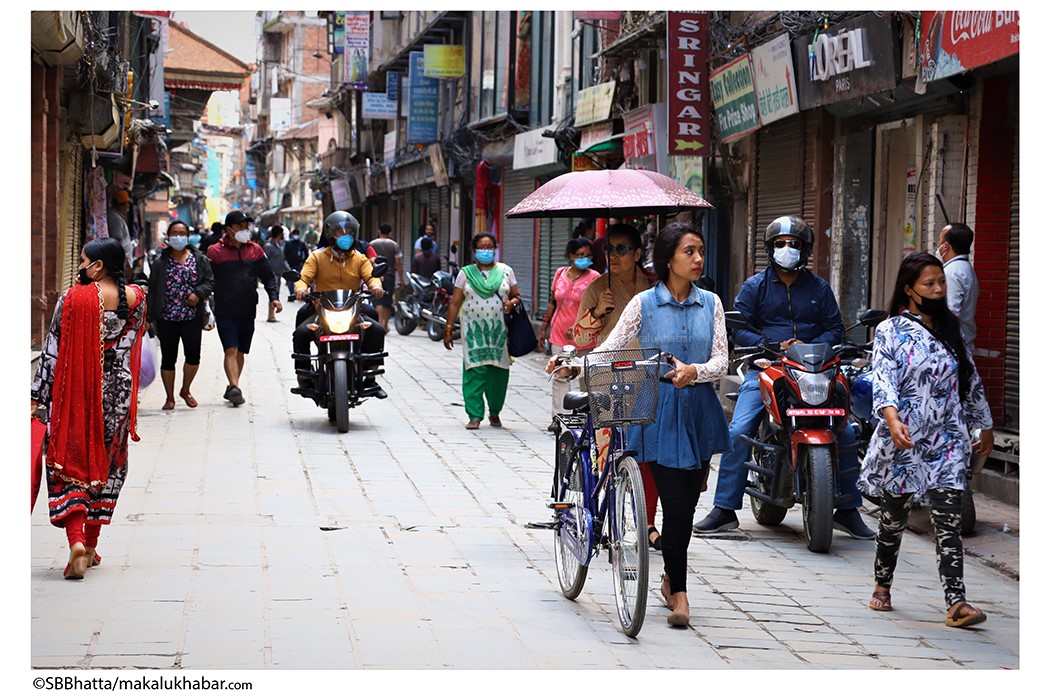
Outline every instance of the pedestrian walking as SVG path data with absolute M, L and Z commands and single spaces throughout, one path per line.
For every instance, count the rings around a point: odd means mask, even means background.
M 388 262 L 388 271 L 382 279 L 382 284 L 385 294 L 380 298 L 375 300 L 375 304 L 383 330 L 388 331 L 388 323 L 393 311 L 393 299 L 398 280 L 404 285 L 402 254 L 399 244 L 390 237 L 392 227 L 388 224 L 381 224 L 378 228 L 378 237 L 372 240 L 370 245 L 378 255 L 384 257 Z
M 275 276 L 280 279 L 282 274 L 290 268 L 284 256 L 285 241 L 284 236 L 284 226 L 276 225 L 269 228 L 269 236 L 263 247 L 269 265 Z M 277 322 L 274 308 L 271 304 L 268 308 L 268 322 Z
M 962 499 L 972 449 L 980 455 L 989 454 L 993 443 L 991 415 L 983 386 L 961 333 L 958 318 L 948 309 L 946 276 L 942 264 L 929 253 L 911 253 L 902 261 L 888 309 L 890 317 L 877 326 L 873 346 L 873 412 L 879 419 L 862 465 L 860 484 L 865 493 L 879 497 L 881 506 L 875 558 L 875 588 L 868 606 L 877 611 L 892 611 L 890 592 L 902 538 L 912 506 L 928 501 L 934 530 L 939 572 L 947 609 L 945 624 L 951 627 L 973 626 L 986 620 L 985 612 L 966 602 L 963 580 L 963 550 L 961 536 Z M 971 430 L 980 430 L 980 440 L 972 444 Z
M 258 301 L 258 281 L 262 281 L 271 306 L 278 314 L 282 310 L 276 278 L 261 247 L 250 240 L 250 225 L 253 219 L 239 210 L 233 210 L 226 216 L 223 237 L 208 249 L 207 257 L 212 266 L 215 281 L 214 292 L 214 313 L 219 336 L 224 352 L 224 369 L 228 383 L 223 397 L 237 407 L 245 402 L 239 383 L 245 359 L 250 350 Z
M 296 228 L 291 231 L 289 238 L 284 247 L 284 257 L 290 269 L 300 273 L 304 263 L 310 252 L 309 248 L 302 239 L 300 230 Z M 294 280 L 286 280 L 288 292 L 287 301 L 295 301 Z
M 131 206 L 130 201 L 130 196 L 127 190 L 121 189 L 116 189 L 111 196 L 110 205 L 107 209 L 107 227 L 110 237 L 115 239 L 120 243 L 125 254 L 125 259 L 129 267 L 125 270 L 127 274 L 134 259 L 133 250 L 133 244 L 130 232 L 128 218 Z
M 214 290 L 214 279 L 210 263 L 204 255 L 189 245 L 189 226 L 177 219 L 167 229 L 167 245 L 151 269 L 148 285 L 150 303 L 147 315 L 159 340 L 161 353 L 160 372 L 166 395 L 162 410 L 172 410 L 176 407 L 174 391 L 176 366 L 180 341 L 184 352 L 183 379 L 179 395 L 191 409 L 199 405 L 191 393 L 191 386 L 199 368 L 203 325 L 205 321 L 205 302 Z
M 136 424 L 140 352 L 146 314 L 145 292 L 138 286 L 124 284 L 126 256 L 118 239 L 101 238 L 84 245 L 78 270 L 78 281 L 58 300 L 31 388 L 31 413 L 42 409 L 46 426 L 46 473 L 51 524 L 65 529 L 71 553 L 63 574 L 66 579 L 83 579 L 86 569 L 102 562 L 96 550 L 101 526 L 110 522 L 128 470 L 128 437 L 137 441 Z
M 585 238 L 575 238 L 568 241 L 565 254 L 570 264 L 557 269 L 552 280 L 551 292 L 538 335 L 538 351 L 544 350 L 544 345 L 549 342 L 554 352 L 560 352 L 563 347 L 572 344 L 571 328 L 575 324 L 582 297 L 589 284 L 601 275 L 592 269 L 591 242 Z M 547 429 L 551 432 L 557 431 L 556 415 L 564 411 L 563 401 L 565 396 L 573 387 L 573 379 L 555 374 L 552 378 L 552 420 Z M 594 346 L 585 346 L 576 350 L 585 351 Z
M 943 264 L 947 285 L 947 308 L 958 317 L 961 335 L 972 355 L 975 347 L 976 327 L 975 318 L 977 302 L 980 294 L 980 288 L 969 256 L 974 238 L 974 233 L 970 227 L 962 223 L 952 223 L 941 229 L 936 254 Z
M 477 430 L 484 415 L 487 401 L 490 426 L 502 427 L 500 414 L 505 401 L 509 379 L 510 358 L 507 345 L 507 331 L 503 314 L 509 313 L 522 303 L 512 267 L 495 261 L 496 241 L 491 233 L 475 234 L 472 244 L 476 262 L 461 269 L 454 283 L 455 289 L 449 307 L 443 342 L 445 348 L 452 351 L 454 324 L 461 310 L 463 315 L 460 320 L 463 349 L 462 389 L 465 409 L 469 419 L 465 429 Z
M 423 249 L 415 255 L 412 265 L 412 272 L 426 279 L 430 279 L 434 273 L 440 270 L 440 258 L 434 250 L 434 242 L 428 238 L 423 238 L 422 243 Z
M 655 240 L 653 269 L 660 282 L 630 299 L 607 340 L 594 349 L 595 353 L 625 348 L 634 340 L 642 347 L 655 348 L 672 355 L 675 369 L 665 375 L 674 385 L 660 381 L 655 423 L 628 428 L 627 445 L 638 453 L 638 461 L 648 463 L 663 506 L 662 552 L 665 566 L 661 589 L 666 607 L 672 610 L 667 619 L 672 626 L 683 627 L 689 624 L 689 605 L 686 593 L 687 550 L 691 537 L 691 525 L 712 454 L 729 450 L 729 431 L 721 405 L 712 383 L 725 375 L 728 368 L 728 349 L 722 305 L 717 296 L 694 285 L 703 272 L 704 242 L 699 229 L 689 224 L 675 223 L 664 228 Z

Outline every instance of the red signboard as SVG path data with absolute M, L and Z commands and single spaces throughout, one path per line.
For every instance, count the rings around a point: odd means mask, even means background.
M 921 18 L 921 56 L 920 77 L 927 82 L 942 78 L 994 62 L 1019 53 L 1019 12 L 1013 11 L 990 10 L 986 11 L 923 11 Z
M 709 72 L 708 63 L 709 47 L 708 18 L 706 12 L 667 12 L 668 113 L 668 155 L 707 156 L 710 151 L 709 109 Z

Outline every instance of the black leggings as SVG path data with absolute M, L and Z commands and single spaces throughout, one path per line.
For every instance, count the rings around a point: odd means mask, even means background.
M 955 489 L 932 489 L 926 492 L 930 502 L 930 513 L 934 528 L 939 574 L 948 608 L 960 601 L 965 600 L 965 588 L 963 584 L 963 553 L 961 530 L 962 491 Z M 880 522 L 876 541 L 875 580 L 877 585 L 888 588 L 892 583 L 902 538 L 913 503 L 914 494 L 892 494 L 882 491 Z
M 692 536 L 692 524 L 704 479 L 704 469 L 669 468 L 650 461 L 649 466 L 658 491 L 663 510 L 662 536 L 662 553 L 664 561 L 664 570 L 668 577 L 672 593 L 686 591 L 687 550 Z
M 175 371 L 180 339 L 185 357 L 185 365 L 199 365 L 201 352 L 202 330 L 201 322 L 196 319 L 188 321 L 167 321 L 159 319 L 155 322 L 155 330 L 160 343 L 161 357 L 160 370 Z

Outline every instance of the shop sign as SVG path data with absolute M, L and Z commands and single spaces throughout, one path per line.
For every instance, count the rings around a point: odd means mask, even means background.
M 1015 11 L 923 11 L 921 17 L 921 57 L 920 78 L 927 82 L 942 78 L 994 62 L 1019 53 L 1019 13 Z
M 793 51 L 800 73 L 798 77 L 799 107 L 804 110 L 892 89 L 897 86 L 898 66 L 900 56 L 899 39 L 889 13 L 881 17 L 870 13 L 856 19 L 845 22 L 813 37 L 800 37 L 793 42 Z
M 721 142 L 728 143 L 736 140 L 756 130 L 761 126 L 751 70 L 750 56 L 746 54 L 712 72 L 710 79 L 711 101 L 717 117 Z
M 788 116 L 798 113 L 799 109 L 794 68 L 792 60 L 789 34 L 785 33 L 773 40 L 751 51 L 752 69 L 761 124 L 766 125 Z
M 656 125 L 665 123 L 666 103 L 656 103 L 631 111 L 624 115 L 624 127 L 623 150 L 626 167 L 653 171 L 668 174 L 666 134 L 657 131 Z
M 621 11 L 614 10 L 610 11 L 573 11 L 573 15 L 574 19 L 601 20 L 619 20 L 621 16 Z
M 579 151 L 583 152 L 600 143 L 607 142 L 613 138 L 613 126 L 610 122 L 606 124 L 592 127 L 582 130 Z
M 339 11 L 333 12 L 333 20 L 331 41 L 333 54 L 343 54 L 345 46 L 345 12 Z
M 709 74 L 708 63 L 709 47 L 708 18 L 706 12 L 668 12 L 666 23 L 667 28 L 668 104 L 668 154 L 673 155 L 706 155 L 710 150 L 709 109 Z
M 437 187 L 446 187 L 449 183 L 441 145 L 437 143 L 433 143 L 428 148 L 428 155 L 433 173 L 434 178 L 434 182 Z
M 396 119 L 398 115 L 398 102 L 389 100 L 386 92 L 364 92 L 362 95 L 362 118 L 366 119 L 387 120 Z
M 671 172 L 670 177 L 683 185 L 699 196 L 704 197 L 704 171 L 705 157 L 680 156 L 671 157 Z
M 399 99 L 400 92 L 399 88 L 400 82 L 400 74 L 396 72 L 390 71 L 386 73 L 386 91 L 387 99 L 397 102 Z
M 520 170 L 548 165 L 558 161 L 558 149 L 554 139 L 543 136 L 543 132 L 550 130 L 550 125 L 516 135 L 514 143 L 513 170 Z
M 383 160 L 386 165 L 389 166 L 393 165 L 395 159 L 397 139 L 397 131 L 386 132 L 384 136 L 384 156 Z
M 463 77 L 465 73 L 465 54 L 463 45 L 424 45 L 424 76 L 432 78 L 456 78 Z
M 577 93 L 576 104 L 576 112 L 574 126 L 580 127 L 609 119 L 612 104 L 615 85 L 615 80 L 583 89 Z
M 602 168 L 592 159 L 584 155 L 574 155 L 572 159 L 572 171 L 598 170 Z
M 367 90 L 368 84 L 368 58 L 370 50 L 369 11 L 346 11 L 344 21 L 345 46 L 343 59 L 344 71 L 343 82 L 352 86 L 357 90 Z
M 345 210 L 352 207 L 351 195 L 348 181 L 343 178 L 333 178 L 330 183 L 333 200 L 333 205 L 336 210 Z
M 410 53 L 408 84 L 409 101 L 408 110 L 407 143 L 430 143 L 436 141 L 438 137 L 439 80 L 423 76 L 424 53 L 420 51 Z

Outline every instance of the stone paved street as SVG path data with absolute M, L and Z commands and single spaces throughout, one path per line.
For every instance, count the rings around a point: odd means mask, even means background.
M 289 351 L 295 304 L 288 304 L 276 324 L 260 319 L 242 385 L 248 403 L 237 409 L 221 399 L 225 385 L 217 334 L 206 333 L 202 366 L 193 390 L 201 406 L 164 411 L 160 379 L 141 393 L 140 442 L 131 446 L 131 470 L 112 525 L 104 528 L 98 551 L 104 560 L 79 583 L 62 580 L 68 550 L 62 531 L 49 525 L 45 500 L 32 516 L 32 666 L 37 668 L 258 669 L 990 669 L 1019 667 L 1019 581 L 973 557 L 966 561 L 969 598 L 989 614 L 988 622 L 973 631 L 946 628 L 932 540 L 906 532 L 894 589 L 894 612 L 879 614 L 868 609 L 874 543 L 836 536 L 830 554 L 807 552 L 797 507 L 780 528 L 764 528 L 743 510 L 740 530 L 693 541 L 689 552 L 692 628 L 670 629 L 658 597 L 660 559 L 653 556 L 647 621 L 636 642 L 621 635 L 612 606 L 611 568 L 603 557 L 593 563 L 584 593 L 573 603 L 561 597 L 554 570 L 552 532 L 525 526 L 545 519 L 554 442 L 549 433 L 549 387 L 541 373 L 542 355 L 533 355 L 513 365 L 503 428 L 467 432 L 459 387 L 460 347 L 450 353 L 419 330 L 407 337 L 388 334 L 387 401 L 370 400 L 351 412 L 351 432 L 340 436 L 314 404 L 288 392 L 294 381 Z M 70 595 L 85 603 L 70 617 Z M 712 505 L 710 491 L 701 498 L 702 513 Z

